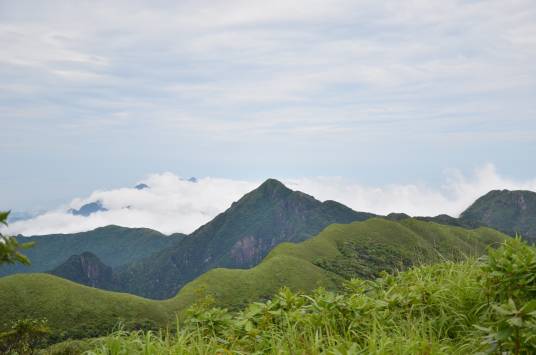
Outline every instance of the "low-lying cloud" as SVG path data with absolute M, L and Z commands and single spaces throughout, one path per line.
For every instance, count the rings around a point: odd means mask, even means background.
M 222 212 L 246 193 L 256 188 L 263 181 L 244 181 L 208 177 L 192 182 L 170 173 L 149 175 L 143 182 L 150 187 L 139 190 L 133 187 L 104 191 L 96 191 L 87 197 L 75 199 L 66 205 L 29 220 L 14 222 L 9 227 L 8 232 L 13 234 L 34 235 L 81 232 L 112 224 L 128 227 L 144 227 L 153 229 L 169 234 L 177 232 L 190 233 Z M 291 179 L 281 179 L 289 188 L 307 193 L 322 201 L 329 200 L 336 200 L 356 210 L 384 214 L 392 212 L 403 212 L 413 216 L 434 215 L 445 213 L 456 217 L 475 200 L 492 189 L 517 189 L 536 190 L 536 179 L 522 181 L 505 177 L 498 174 L 493 165 L 487 165 L 475 170 L 474 174 L 467 176 L 455 170 L 446 174 L 444 184 L 438 188 L 417 184 L 395 184 L 377 187 L 364 185 L 348 179 L 335 177 L 322 177 Z M 69 210 L 78 209 L 85 204 L 98 201 L 108 210 L 96 212 L 88 216 L 73 215 Z

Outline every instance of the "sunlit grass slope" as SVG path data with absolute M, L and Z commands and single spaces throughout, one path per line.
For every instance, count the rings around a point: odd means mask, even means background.
M 364 222 L 331 225 L 314 238 L 297 244 L 288 243 L 280 244 L 257 266 L 248 270 L 215 269 L 206 273 L 186 286 L 173 298 L 163 301 L 153 301 L 130 295 L 104 291 L 79 285 L 50 275 L 38 274 L 16 275 L 0 278 L 0 326 L 15 319 L 47 317 L 55 333 L 68 337 L 88 337 L 106 333 L 119 321 L 123 321 L 127 327 L 163 326 L 175 319 L 176 313 L 182 311 L 206 295 L 214 296 L 216 304 L 233 308 L 237 308 L 252 301 L 269 298 L 283 286 L 287 286 L 292 290 L 308 292 L 320 286 L 330 289 L 338 289 L 345 280 L 353 277 L 374 278 L 381 270 L 390 272 L 404 269 L 414 264 L 431 263 L 447 260 L 461 260 L 468 256 L 478 256 L 483 254 L 487 245 L 496 244 L 508 237 L 500 233 L 486 228 L 470 230 L 408 219 L 400 222 L 378 219 L 371 219 Z
M 306 292 L 321 286 L 331 289 L 337 288 L 343 280 L 354 277 L 373 278 L 383 271 L 391 272 L 404 269 L 411 265 L 431 263 L 449 260 L 456 261 L 462 260 L 469 256 L 481 256 L 488 245 L 497 245 L 507 237 L 503 234 L 488 228 L 481 228 L 472 230 L 409 219 L 398 222 L 376 218 L 350 224 L 332 224 L 316 237 L 301 243 L 283 243 L 276 247 L 258 266 L 247 270 L 213 269 L 185 286 L 176 297 L 165 302 L 181 309 L 191 304 L 202 295 L 213 295 L 219 304 L 231 307 L 238 307 L 254 299 L 261 299 L 274 294 L 282 286 Z
M 233 312 L 201 302 L 189 309 L 183 322 L 175 330 L 158 332 L 131 332 L 119 331 L 107 337 L 79 344 L 65 343 L 60 347 L 65 351 L 73 346 L 87 350 L 93 355 L 149 354 L 153 355 L 212 354 L 411 354 L 520 354 L 536 354 L 536 250 L 517 239 L 509 239 L 497 250 L 489 249 L 487 258 L 471 259 L 459 263 L 447 262 L 417 267 L 392 275 L 385 274 L 374 280 L 354 279 L 345 283 L 344 289 L 337 293 L 319 289 L 309 293 L 296 293 L 284 288 L 268 301 L 251 303 L 238 312 Z M 59 354 L 53 351 L 46 354 Z
M 103 334 L 106 330 L 111 331 L 121 320 L 130 328 L 153 328 L 164 324 L 168 317 L 167 311 L 161 304 L 132 295 L 110 292 L 85 286 L 54 276 L 46 274 L 19 274 L 0 278 L 0 327 L 12 320 L 30 318 L 34 319 L 47 318 L 54 334 L 59 338 L 68 337 L 89 337 Z

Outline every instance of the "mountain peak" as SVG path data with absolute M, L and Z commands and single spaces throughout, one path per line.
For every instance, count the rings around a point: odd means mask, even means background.
M 484 225 L 491 227 L 511 235 L 519 234 L 529 241 L 536 240 L 536 193 L 531 191 L 523 190 L 492 190 L 478 199 L 467 209 L 460 216 L 460 220 L 469 225 L 475 226 Z
M 284 189 L 288 189 L 283 183 L 278 180 L 273 178 L 270 178 L 265 181 L 259 186 L 259 189 L 278 189 L 282 188 Z

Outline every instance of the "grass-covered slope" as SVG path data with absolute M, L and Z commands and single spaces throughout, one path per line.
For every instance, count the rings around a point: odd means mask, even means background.
M 131 295 L 111 292 L 84 286 L 55 276 L 44 274 L 19 274 L 0 278 L 0 328 L 6 327 L 10 321 L 28 318 L 34 319 L 47 318 L 54 334 L 57 338 L 72 337 L 89 337 L 103 334 L 107 329 L 112 330 L 120 321 L 124 321 L 128 327 L 152 327 L 163 325 L 168 318 L 167 310 L 159 303 Z
M 31 266 L 19 265 L 9 265 L 0 267 L 0 276 L 16 273 L 25 273 L 46 272 L 54 269 L 74 255 L 90 252 L 98 256 L 103 263 L 114 268 L 118 266 L 142 259 L 178 242 L 184 236 L 180 235 L 167 236 L 153 230 L 144 228 L 128 228 L 116 226 L 107 226 L 83 233 L 51 235 L 28 237 L 17 237 L 18 242 L 36 242 L 33 248 L 24 251 L 31 261 Z
M 142 261 L 117 270 L 118 290 L 152 298 L 162 299 L 171 297 L 176 294 L 181 287 L 205 272 L 216 267 L 249 268 L 256 265 L 278 244 L 284 242 L 300 242 L 317 234 L 327 226 L 333 223 L 346 223 L 365 220 L 375 215 L 355 211 L 334 201 L 321 202 L 306 194 L 289 189 L 277 180 L 269 179 L 256 189 L 247 194 L 225 211 L 174 246 Z
M 183 308 L 192 303 L 202 295 L 213 295 L 219 304 L 236 307 L 255 299 L 263 298 L 272 294 L 282 286 L 288 286 L 295 290 L 309 291 L 319 286 L 323 286 L 332 289 L 341 284 L 343 280 L 355 277 L 373 278 L 383 271 L 391 272 L 404 269 L 415 264 L 433 263 L 449 260 L 458 261 L 470 256 L 481 256 L 488 245 L 496 245 L 508 237 L 503 234 L 488 228 L 481 228 L 472 230 L 409 219 L 397 222 L 379 218 L 375 218 L 362 222 L 331 225 L 315 237 L 298 244 L 284 243 L 277 246 L 257 267 L 247 270 L 213 269 L 185 286 L 174 299 L 167 301 L 179 308 Z
M 65 352 L 68 348 L 90 350 L 95 355 L 144 354 L 367 354 L 536 354 L 536 250 L 517 240 L 510 239 L 498 249 L 490 250 L 487 260 L 472 259 L 459 263 L 448 262 L 414 268 L 395 275 L 386 275 L 373 281 L 354 279 L 345 284 L 345 289 L 335 293 L 321 289 L 305 294 L 283 289 L 270 300 L 262 303 L 252 303 L 236 313 L 201 303 L 190 309 L 177 332 L 117 332 L 108 337 L 82 343 L 65 343 L 49 350 Z
M 314 238 L 297 244 L 287 243 L 280 244 L 257 266 L 248 270 L 216 269 L 206 273 L 184 287 L 176 297 L 163 301 L 148 300 L 126 294 L 113 293 L 83 286 L 53 276 L 42 274 L 23 274 L 0 278 L 0 325 L 22 318 L 48 318 L 53 329 L 58 333 L 64 332 L 68 336 L 85 336 L 101 334 L 121 320 L 131 325 L 135 323 L 165 325 L 167 321 L 173 321 L 177 312 L 181 312 L 205 296 L 212 295 L 218 305 L 236 308 L 255 300 L 269 298 L 282 286 L 307 292 L 321 286 L 331 289 L 338 289 L 346 279 L 357 276 L 372 278 L 381 271 L 391 271 L 403 269 L 413 264 L 429 263 L 447 260 L 460 260 L 468 256 L 482 255 L 487 245 L 498 243 L 508 237 L 500 233 L 487 228 L 469 230 L 409 219 L 399 222 L 376 218 L 365 221 L 344 225 L 331 225 Z

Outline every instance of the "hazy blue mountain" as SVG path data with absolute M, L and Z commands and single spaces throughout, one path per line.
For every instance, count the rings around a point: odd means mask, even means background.
M 97 202 L 92 202 L 84 205 L 77 210 L 75 209 L 70 209 L 68 212 L 74 215 L 80 216 L 84 216 L 86 217 L 94 213 L 98 212 L 102 212 L 109 211 L 105 208 L 104 208 L 101 201 L 95 201 Z

